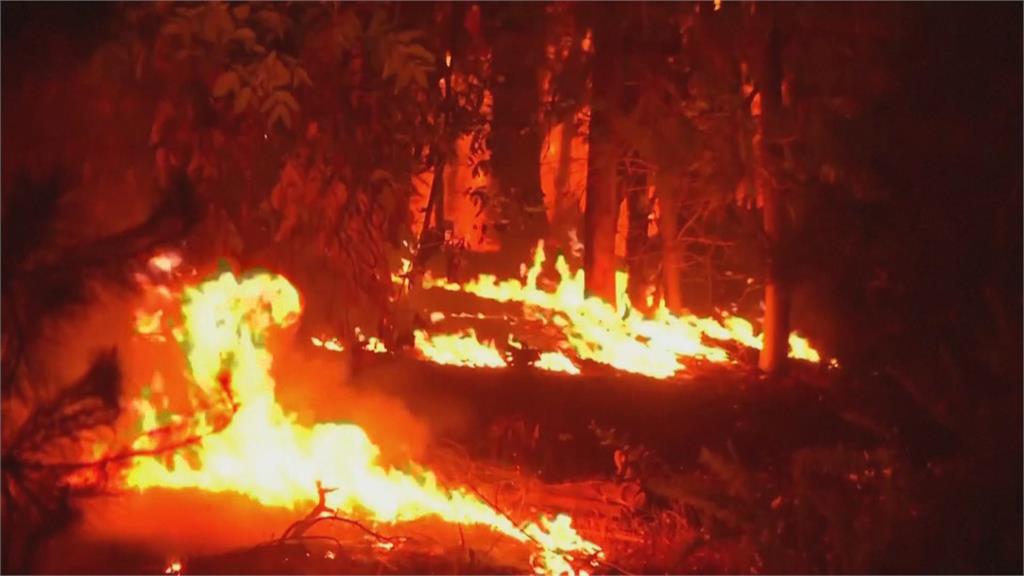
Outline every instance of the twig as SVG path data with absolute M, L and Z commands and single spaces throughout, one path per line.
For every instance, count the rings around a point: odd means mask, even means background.
M 340 516 L 336 514 L 321 516 L 311 520 L 305 519 L 297 521 L 291 525 L 277 541 L 282 541 L 296 538 L 289 535 L 291 531 L 308 521 L 307 529 L 322 521 L 335 521 L 355 526 L 374 538 L 379 541 L 395 544 L 409 540 L 407 537 L 389 537 L 381 534 L 373 530 L 356 520 Z M 298 536 L 299 539 L 306 536 Z
M 511 522 L 516 529 L 539 547 L 543 548 L 542 544 L 532 536 L 525 531 L 521 526 L 506 513 L 487 498 L 478 490 L 474 486 L 469 485 L 470 490 L 481 499 L 484 503 L 490 507 L 496 512 Z

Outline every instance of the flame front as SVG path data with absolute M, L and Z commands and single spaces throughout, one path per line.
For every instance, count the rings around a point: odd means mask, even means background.
M 198 432 L 206 433 L 194 447 L 194 458 L 175 453 L 171 467 L 151 458 L 136 459 L 126 474 L 126 485 L 135 488 L 195 488 L 213 492 L 241 492 L 265 505 L 294 509 L 315 502 L 317 482 L 334 490 L 326 494 L 326 505 L 342 514 L 358 514 L 379 522 L 398 522 L 433 516 L 457 524 L 486 526 L 516 540 L 537 546 L 538 570 L 572 574 L 574 554 L 601 555 L 601 548 L 579 536 L 566 515 L 518 526 L 465 488 L 442 488 L 434 474 L 415 465 L 412 474 L 377 464 L 379 449 L 358 425 L 327 423 L 303 427 L 275 401 L 275 382 L 269 374 L 273 359 L 265 344 L 269 329 L 294 322 L 301 310 L 299 294 L 285 278 L 260 273 L 239 279 L 227 271 L 215 279 L 185 290 L 182 300 L 182 329 L 175 334 L 186 351 L 191 375 L 202 401 L 221 408 L 199 414 Z M 148 402 L 140 402 L 145 428 L 155 429 L 155 408 Z M 140 437 L 133 446 L 138 449 L 156 449 L 158 441 L 149 433 Z M 213 421 L 230 417 L 229 423 L 217 432 Z
M 546 257 L 542 242 L 534 252 L 534 261 L 525 274 L 525 282 L 517 279 L 498 280 L 495 276 L 486 274 L 461 284 L 444 279 L 424 278 L 424 287 L 467 293 L 487 300 L 522 303 L 528 317 L 560 328 L 575 354 L 581 358 L 606 364 L 623 371 L 643 374 L 656 378 L 668 378 L 685 369 L 685 358 L 699 358 L 714 362 L 729 362 L 728 352 L 711 341 L 734 342 L 756 349 L 762 348 L 761 336 L 755 336 L 751 323 L 735 316 L 723 315 L 722 321 L 688 314 L 674 315 L 663 303 L 647 317 L 633 308 L 626 293 L 627 277 L 625 272 L 617 272 L 618 308 L 599 299 L 584 297 L 584 279 L 582 269 L 572 273 L 563 255 L 557 258 L 555 265 L 559 280 L 553 290 L 544 290 L 537 285 Z M 790 357 L 819 363 L 820 357 L 808 341 L 796 334 L 790 334 Z
M 576 357 L 608 365 L 620 370 L 660 379 L 671 378 L 686 369 L 685 359 L 694 358 L 717 363 L 731 362 L 731 358 L 721 343 L 732 342 L 754 349 L 762 349 L 762 340 L 749 321 L 723 312 L 720 319 L 689 314 L 674 314 L 662 303 L 646 316 L 632 306 L 626 291 L 628 275 L 617 271 L 616 279 L 618 308 L 599 299 L 585 297 L 583 270 L 572 271 L 562 255 L 554 262 L 559 281 L 550 291 L 537 285 L 547 257 L 541 241 L 535 251 L 532 265 L 524 270 L 524 280 L 514 279 L 499 280 L 492 274 L 482 274 L 464 284 L 424 274 L 423 287 L 463 293 L 497 302 L 522 304 L 526 317 L 555 327 L 563 333 L 565 347 Z M 508 366 L 494 341 L 481 341 L 470 329 L 451 334 L 420 330 L 415 331 L 415 350 L 420 357 L 437 364 L 496 368 Z M 561 352 L 543 352 L 533 366 L 540 370 L 577 374 L 581 371 L 570 357 Z M 806 339 L 792 332 L 789 338 L 791 358 L 818 363 L 821 356 Z M 312 338 L 313 345 L 334 351 L 344 350 L 338 341 Z M 375 352 L 387 352 L 386 347 L 377 339 L 365 340 L 359 335 L 365 349 Z M 401 273 L 392 277 L 394 284 L 404 285 L 411 261 L 403 260 Z M 487 318 L 482 315 L 458 314 L 452 317 Z

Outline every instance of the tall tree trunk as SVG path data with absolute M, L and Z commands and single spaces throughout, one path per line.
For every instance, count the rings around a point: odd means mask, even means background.
M 539 3 L 508 4 L 496 3 L 486 5 L 495 40 L 492 46 L 494 85 L 493 90 L 494 112 L 491 137 L 493 178 L 497 185 L 499 197 L 506 202 L 505 217 L 509 220 L 509 237 L 502 243 L 512 252 L 531 247 L 542 237 L 547 223 L 540 177 L 540 157 L 543 139 L 539 124 L 540 100 L 539 70 L 543 62 L 545 45 L 543 35 L 544 5 Z
M 612 304 L 616 304 L 615 270 L 615 238 L 618 215 L 618 203 L 616 181 L 619 150 L 611 123 L 618 106 L 621 87 L 620 54 L 620 41 L 613 10 L 601 8 L 596 15 L 593 35 L 595 52 L 592 61 L 592 103 L 590 127 L 590 144 L 588 158 L 586 200 L 584 219 L 584 261 L 585 291 L 588 296 L 597 296 Z
M 769 257 L 765 295 L 765 306 L 763 326 L 763 345 L 759 360 L 759 369 L 770 374 L 778 374 L 784 371 L 788 350 L 790 303 L 790 287 L 787 281 L 784 247 L 786 235 L 784 214 L 783 191 L 780 186 L 781 165 L 782 107 L 782 42 L 777 25 L 773 23 L 764 54 L 764 61 L 759 82 L 761 112 L 755 150 L 757 155 L 759 188 L 763 198 L 763 226 L 769 249 Z
M 572 145 L 577 133 L 575 118 L 570 118 L 562 124 L 558 154 L 558 161 L 554 184 L 558 195 L 558 201 L 556 205 L 566 202 L 571 193 Z
M 446 184 L 450 184 L 445 172 L 454 173 L 454 168 L 449 169 L 449 165 L 455 160 L 454 153 L 456 135 L 453 129 L 455 108 L 452 85 L 452 61 L 448 56 L 456 52 L 459 32 L 462 28 L 464 9 L 463 4 L 455 4 L 448 8 L 448 13 L 441 16 L 446 33 L 439 35 L 445 40 L 440 47 L 438 59 L 442 66 L 443 92 L 438 111 L 440 130 L 432 146 L 431 153 L 433 160 L 433 178 L 418 245 L 417 261 L 422 264 L 443 245 L 447 226 L 444 203 L 445 198 Z
M 548 238 L 555 238 L 558 242 L 563 242 L 568 229 L 578 227 L 578 203 L 574 197 L 572 188 L 573 142 L 577 133 L 575 118 L 571 117 L 562 124 L 560 129 L 561 135 L 558 150 L 558 158 L 554 183 L 556 196 L 554 200 L 555 209 Z
M 647 311 L 645 292 L 648 285 L 646 263 L 650 209 L 648 178 L 647 172 L 638 170 L 630 174 L 627 189 L 628 224 L 626 250 L 629 271 L 627 291 L 632 306 L 642 311 Z
M 662 246 L 662 278 L 665 302 L 669 310 L 676 312 L 681 311 L 682 307 L 680 254 L 678 239 L 679 229 L 678 220 L 680 191 L 676 188 L 681 184 L 681 179 L 672 178 L 667 174 L 665 169 L 659 169 L 655 177 L 656 191 L 659 201 L 659 228 Z

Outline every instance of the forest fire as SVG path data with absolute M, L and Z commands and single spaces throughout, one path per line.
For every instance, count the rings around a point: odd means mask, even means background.
M 234 492 L 247 495 L 263 505 L 296 509 L 316 502 L 316 489 L 321 485 L 321 506 L 327 511 L 362 515 L 376 522 L 395 523 L 433 516 L 457 524 L 486 526 L 514 540 L 536 546 L 535 562 L 538 573 L 576 574 L 576 564 L 600 558 L 601 548 L 579 536 L 566 515 L 518 524 L 464 488 L 444 488 L 431 471 L 414 466 L 410 473 L 376 464 L 380 448 L 356 425 L 325 423 L 303 428 L 275 401 L 275 383 L 269 373 L 273 359 L 265 344 L 270 331 L 293 322 L 301 311 L 300 294 L 282 277 L 262 273 L 239 278 L 226 271 L 216 278 L 185 289 L 180 298 L 183 325 L 171 331 L 186 351 L 193 389 L 191 393 L 196 415 L 169 417 L 177 425 L 194 418 L 190 432 L 200 439 L 187 453 L 173 453 L 170 463 L 152 458 L 135 458 L 124 479 L 128 487 L 143 490 L 151 488 L 195 488 L 212 492 Z M 151 398 L 134 402 L 142 421 L 143 432 L 132 448 L 141 451 L 156 449 L 166 440 L 166 424 L 158 421 L 159 408 Z M 465 346 L 466 340 L 455 337 L 426 340 L 425 346 Z M 478 365 L 499 365 L 500 359 L 483 356 Z
M 0 574 L 685 574 L 1022 573 L 1022 249 L 1022 3 L 692 2 L 275 2 L 1 2 L 3 111 L 0 267 Z
M 608 365 L 619 370 L 659 379 L 670 378 L 686 370 L 686 358 L 693 358 L 719 363 L 732 362 L 727 350 L 716 343 L 730 342 L 754 349 L 762 348 L 761 339 L 749 321 L 722 312 L 720 319 L 673 313 L 662 303 L 648 316 L 632 306 L 626 292 L 627 274 L 621 271 L 616 274 L 619 306 L 613 306 L 597 298 L 584 297 L 583 270 L 572 271 L 561 254 L 554 263 L 558 278 L 550 287 L 541 286 L 541 278 L 547 258 L 542 241 L 536 248 L 531 265 L 524 270 L 523 279 L 498 280 L 494 275 L 485 274 L 461 283 L 424 274 L 422 287 L 460 293 L 486 300 L 521 304 L 525 318 L 556 328 L 562 333 L 565 346 L 575 357 Z M 453 334 L 432 333 L 422 329 L 415 331 L 415 350 L 423 359 L 440 364 L 497 368 L 508 365 L 493 341 L 480 341 L 472 329 Z M 580 369 L 567 354 L 551 351 L 542 353 L 533 366 L 541 370 L 578 374 Z M 789 338 L 791 358 L 814 363 L 820 362 L 820 355 L 805 338 L 793 332 Z M 313 345 L 334 351 L 342 351 L 345 347 L 336 339 L 314 338 Z M 372 351 L 385 351 L 378 340 L 366 347 Z M 405 281 L 400 274 L 393 278 L 397 284 Z M 409 272 L 407 262 L 401 272 Z

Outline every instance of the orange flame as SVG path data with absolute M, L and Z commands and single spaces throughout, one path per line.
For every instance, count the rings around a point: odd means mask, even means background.
M 181 264 L 182 260 L 180 253 L 172 251 L 168 251 L 159 253 L 150 258 L 148 263 L 150 267 L 161 272 L 169 273 L 175 270 Z
M 499 281 L 495 276 L 486 274 L 461 284 L 424 275 L 424 287 L 467 293 L 487 300 L 522 303 L 528 317 L 559 327 L 577 356 L 609 365 L 624 371 L 643 374 L 656 378 L 668 378 L 685 369 L 684 358 L 698 358 L 714 362 L 730 362 L 728 352 L 712 341 L 731 341 L 757 349 L 761 348 L 761 337 L 754 334 L 753 326 L 744 319 L 723 314 L 723 319 L 703 318 L 690 314 L 674 315 L 662 303 L 648 318 L 633 308 L 626 293 L 627 276 L 625 272 L 617 272 L 618 308 L 596 298 L 584 298 L 583 270 L 571 271 L 564 257 L 559 256 L 554 264 L 560 280 L 552 290 L 544 290 L 537 285 L 546 258 L 542 241 L 534 253 L 534 261 L 525 274 L 525 280 L 511 279 Z M 807 340 L 796 334 L 790 336 L 790 357 L 819 363 L 820 356 Z
M 500 368 L 507 365 L 501 354 L 495 347 L 493 342 L 479 342 L 473 329 L 453 334 L 441 334 L 432 336 L 421 330 L 415 331 L 415 342 L 417 351 L 426 358 L 439 364 L 463 366 Z
M 239 279 L 227 271 L 216 278 L 184 291 L 182 298 L 182 327 L 175 335 L 185 348 L 191 377 L 202 396 L 230 401 L 233 417 L 218 433 L 213 433 L 215 415 L 199 411 L 196 431 L 205 434 L 195 446 L 193 459 L 175 453 L 170 468 L 152 457 L 134 460 L 124 479 L 131 488 L 196 488 L 212 492 L 234 492 L 246 495 L 265 505 L 293 509 L 315 502 L 318 482 L 334 490 L 325 495 L 327 507 L 346 514 L 360 513 L 377 522 L 398 522 L 433 516 L 457 524 L 486 526 L 517 541 L 535 546 L 536 571 L 575 574 L 574 561 L 583 556 L 601 558 L 601 548 L 581 537 L 572 527 L 570 517 L 563 515 L 518 525 L 464 488 L 443 488 L 432 472 L 412 464 L 413 474 L 377 464 L 380 450 L 360 427 L 349 424 L 326 423 L 303 427 L 277 403 L 270 369 L 274 359 L 263 343 L 270 329 L 293 323 L 302 309 L 299 294 L 285 278 L 263 273 Z M 135 403 L 147 431 L 157 430 L 157 409 L 146 399 Z M 134 449 L 158 448 L 154 434 L 145 434 L 134 443 Z M 480 362 L 502 363 L 481 350 Z
M 664 379 L 686 370 L 685 359 L 691 358 L 720 363 L 733 361 L 720 343 L 733 342 L 754 349 L 762 349 L 762 339 L 748 320 L 721 311 L 719 319 L 688 314 L 675 315 L 662 303 L 647 317 L 632 307 L 626 290 L 627 274 L 621 271 L 616 276 L 619 307 L 614 307 L 599 299 L 584 297 L 583 270 L 571 271 L 564 257 L 559 256 L 554 264 L 560 280 L 551 290 L 542 289 L 537 285 L 547 258 L 541 241 L 535 251 L 532 266 L 523 269 L 524 280 L 514 279 L 498 280 L 495 275 L 484 274 L 462 284 L 424 274 L 423 287 L 465 293 L 492 301 L 522 303 L 527 317 L 560 328 L 573 354 L 577 357 L 608 365 L 623 371 Z M 481 342 L 472 329 L 453 334 L 431 333 L 421 330 L 415 333 L 415 349 L 420 357 L 438 364 L 497 368 L 507 366 L 506 360 L 492 341 Z M 544 352 L 532 366 L 541 370 L 579 374 L 579 367 L 563 352 Z M 821 361 L 820 355 L 804 337 L 792 332 L 789 338 L 791 358 L 817 363 Z M 365 339 L 357 328 L 357 334 L 367 350 L 385 353 L 386 347 L 376 338 Z M 339 351 L 343 348 L 336 340 L 327 342 L 313 338 L 313 345 Z M 403 259 L 401 275 L 393 275 L 393 282 L 403 283 L 411 265 Z M 445 314 L 431 313 L 432 321 L 444 320 Z M 452 317 L 485 317 L 478 314 L 452 314 Z

